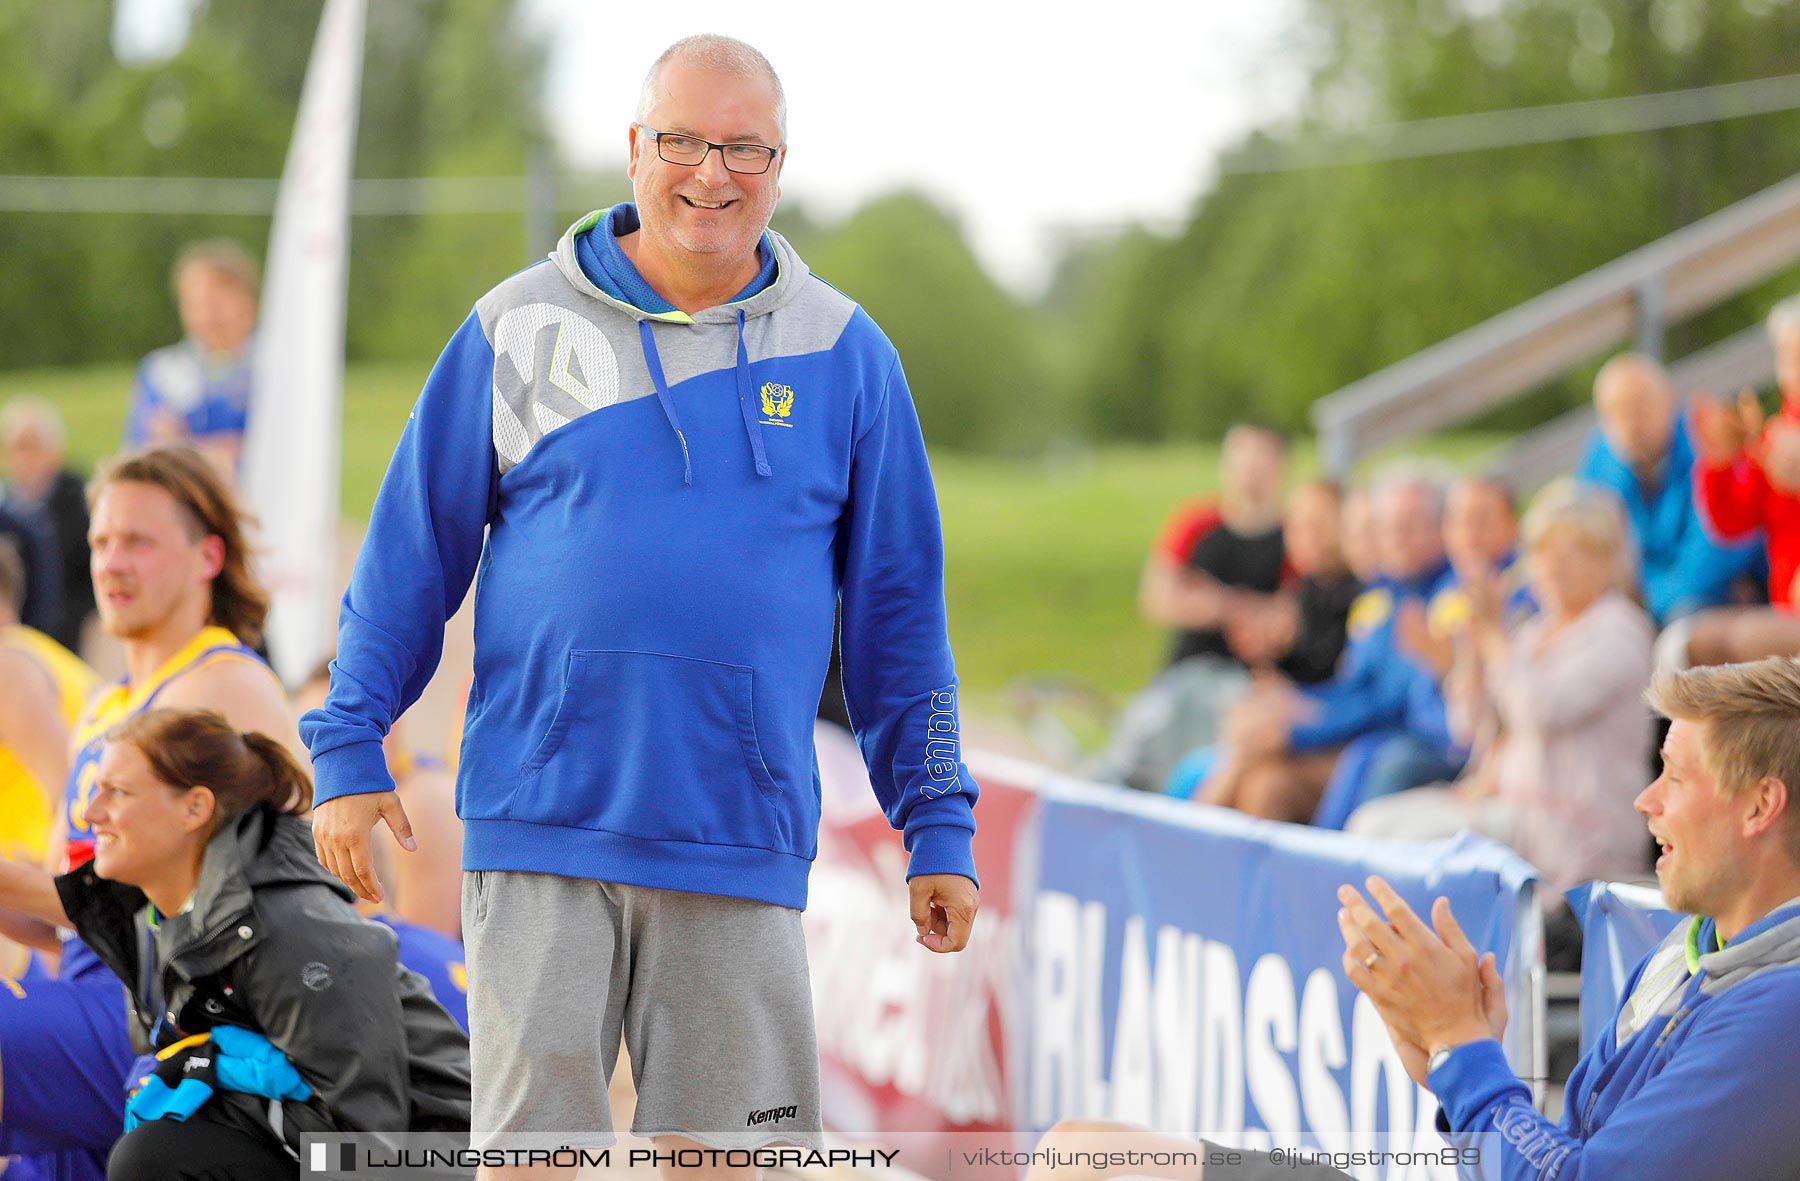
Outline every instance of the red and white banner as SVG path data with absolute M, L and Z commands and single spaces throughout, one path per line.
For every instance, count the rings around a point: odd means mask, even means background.
M 811 879 L 806 927 L 823 1072 L 826 1125 L 835 1131 L 878 1139 L 881 1132 L 904 1132 L 915 1147 L 920 1134 L 988 1132 L 1018 1128 L 1023 1098 L 1017 1087 L 1022 1028 L 1021 913 L 1030 901 L 1018 895 L 1014 855 L 1037 807 L 1037 795 L 989 771 L 981 775 L 975 857 L 982 878 L 981 905 L 970 944 L 962 953 L 938 956 L 916 943 L 905 881 L 907 853 L 875 803 L 859 749 L 843 730 L 821 724 L 817 742 L 824 800 L 819 849 Z

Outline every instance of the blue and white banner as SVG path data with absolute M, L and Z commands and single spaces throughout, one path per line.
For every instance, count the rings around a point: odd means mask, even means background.
M 1036 895 L 1031 915 L 1026 1123 L 1039 1131 L 1066 1116 L 1115 1119 L 1245 1147 L 1315 1147 L 1327 1150 L 1441 1148 L 1432 1098 L 1408 1078 L 1379 1017 L 1342 974 L 1335 890 L 1378 872 L 1422 915 L 1441 893 L 1478 949 L 1495 951 L 1509 990 L 1508 1052 L 1522 1076 L 1540 1075 L 1542 942 L 1532 867 L 1504 847 L 1472 836 L 1427 844 L 1372 841 L 1081 785 L 1052 784 L 1043 788 Z

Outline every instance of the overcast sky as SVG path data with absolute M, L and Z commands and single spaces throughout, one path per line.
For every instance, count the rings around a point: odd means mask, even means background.
M 1166 226 L 1182 218 L 1209 179 L 1210 159 L 1251 125 L 1283 114 L 1299 84 L 1299 64 L 1286 44 L 1291 0 L 1247 3 L 1124 0 L 1079 7 L 1076 21 L 1041 3 L 1007 0 L 854 5 L 811 0 L 756 4 L 695 0 L 680 4 L 604 5 L 588 0 L 527 0 L 532 18 L 556 29 L 548 98 L 551 121 L 569 158 L 586 167 L 622 162 L 624 138 L 645 69 L 660 51 L 679 37 L 706 30 L 741 37 L 763 50 L 784 80 L 790 111 L 784 193 L 827 217 L 841 216 L 872 196 L 906 185 L 926 190 L 957 212 L 983 262 L 1009 285 L 1028 291 L 1045 277 L 1053 235 L 1065 229 L 1089 232 L 1139 220 Z M 1146 158 L 1130 149 L 1129 130 L 1147 126 L 1161 130 L 1167 150 Z
M 955 211 L 988 269 L 1017 290 L 1031 292 L 1045 278 L 1057 234 L 1104 231 L 1135 221 L 1166 228 L 1179 223 L 1208 182 L 1213 155 L 1252 126 L 1282 117 L 1304 79 L 1290 24 L 1295 1 L 1119 0 L 1079 7 L 1077 20 L 1025 0 L 856 4 L 810 0 L 613 4 L 598 0 L 525 0 L 529 20 L 548 32 L 552 51 L 546 114 L 567 158 L 579 168 L 623 167 L 624 140 L 644 71 L 660 50 L 681 36 L 708 30 L 738 36 L 758 46 L 781 74 L 788 95 L 790 151 L 783 192 L 825 218 L 841 217 L 872 196 L 901 187 L 921 188 Z M 179 41 L 189 0 L 127 0 L 120 10 L 120 50 L 154 57 L 159 45 Z M 1164 147 L 1154 152 L 1132 151 L 1133 128 L 1155 128 Z

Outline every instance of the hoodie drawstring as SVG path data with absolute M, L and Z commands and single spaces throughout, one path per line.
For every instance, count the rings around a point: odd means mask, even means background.
M 683 479 L 684 488 L 692 485 L 692 469 L 689 448 L 675 410 L 671 394 L 668 389 L 658 353 L 654 344 L 651 323 L 647 320 L 639 320 L 641 342 L 646 363 L 660 405 L 681 447 L 684 468 Z
M 741 308 L 737 313 L 738 334 L 735 376 L 742 417 L 752 450 L 757 474 L 761 477 L 771 477 L 772 470 L 768 462 L 761 423 L 757 416 L 750 384 L 750 370 L 745 339 L 746 314 Z
M 741 415 L 754 460 L 755 472 L 766 479 L 772 475 L 750 379 L 750 368 L 745 337 L 746 314 L 740 309 L 737 313 L 738 334 L 735 379 Z M 692 468 L 689 447 L 678 418 L 655 345 L 650 320 L 639 320 L 639 328 L 644 357 L 660 406 L 681 447 L 684 467 L 683 486 L 692 486 Z

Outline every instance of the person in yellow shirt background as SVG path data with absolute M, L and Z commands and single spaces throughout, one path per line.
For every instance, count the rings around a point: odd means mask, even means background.
M 10 543 L 0 539 L 0 857 L 37 864 L 44 863 L 52 821 L 68 770 L 71 728 L 98 682 L 96 675 L 80 659 L 50 637 L 19 622 L 19 608 L 25 589 L 23 563 Z M 0 937 L 0 975 L 15 976 L 23 969 L 27 949 Z

